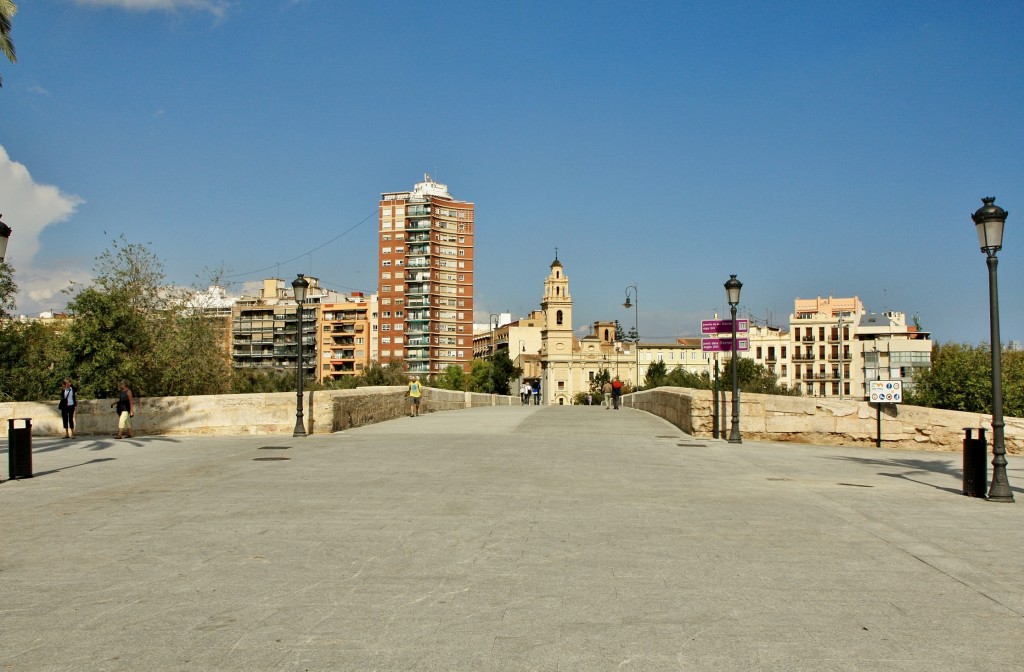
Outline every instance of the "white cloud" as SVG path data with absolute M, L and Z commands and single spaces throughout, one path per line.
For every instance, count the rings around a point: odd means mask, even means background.
M 11 160 L 4 147 L 0 145 L 0 211 L 3 221 L 13 229 L 5 259 L 16 268 L 15 282 L 19 285 L 18 309 L 22 314 L 48 308 L 51 301 L 75 277 L 88 279 L 90 275 L 87 269 L 63 268 L 58 275 L 52 268 L 37 268 L 32 264 L 39 249 L 41 232 L 47 227 L 67 220 L 84 201 L 77 196 L 62 193 L 56 186 L 35 183 L 25 165 Z
M 229 4 L 228 0 L 74 0 L 76 4 L 83 6 L 112 7 L 135 11 L 167 11 L 188 10 L 207 11 L 219 19 L 223 18 L 226 14 Z

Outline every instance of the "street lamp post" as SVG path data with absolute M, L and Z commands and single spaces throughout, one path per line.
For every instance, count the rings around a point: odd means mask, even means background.
M 997 252 L 1001 249 L 1004 225 L 1008 212 L 994 204 L 995 197 L 985 197 L 981 208 L 972 215 L 978 235 L 981 251 L 986 253 L 989 274 L 990 322 L 991 340 L 992 382 L 993 475 L 988 497 L 989 501 L 1002 502 L 1014 502 L 1014 497 L 1008 482 L 1006 470 L 1007 465 L 1004 436 L 1001 354 L 999 326 L 997 276 Z
M 844 323 L 842 311 L 840 311 L 838 323 L 839 355 L 839 397 L 841 401 L 844 397 L 844 371 L 845 361 L 843 349 L 844 344 L 843 331 Z
M 627 309 L 634 306 L 635 314 L 634 330 L 635 332 L 634 347 L 636 358 L 636 379 L 633 391 L 633 406 L 635 409 L 636 393 L 640 385 L 640 363 L 639 340 L 640 337 L 638 323 L 638 306 L 639 302 L 638 295 L 638 288 L 636 284 L 627 286 L 626 291 L 626 299 L 622 307 Z M 633 297 L 634 301 L 631 304 L 630 295 L 631 288 L 633 291 Z
M 730 433 L 728 443 L 742 443 L 739 424 L 740 406 L 737 363 L 738 355 L 736 322 L 737 318 L 737 308 L 740 298 L 742 284 L 733 273 L 724 285 L 727 293 L 727 300 L 730 306 L 732 323 L 731 334 L 732 412 L 732 421 Z
M 0 262 L 4 262 L 9 237 L 13 230 L 0 220 Z M 0 218 L 2 218 L 2 214 L 0 214 Z
M 297 304 L 297 385 L 297 399 L 296 422 L 292 437 L 302 437 L 306 436 L 303 419 L 303 362 L 302 323 L 303 304 L 309 284 L 302 274 L 298 274 L 296 279 L 292 283 L 294 297 Z
M 491 313 L 489 314 L 489 318 L 491 329 L 489 356 L 493 357 L 496 351 L 496 332 L 498 328 L 500 319 L 500 315 Z

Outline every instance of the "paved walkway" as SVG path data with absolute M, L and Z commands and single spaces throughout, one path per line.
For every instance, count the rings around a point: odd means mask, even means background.
M 996 504 L 961 496 L 958 454 L 695 440 L 655 417 L 636 411 L 578 407 L 505 407 L 438 413 L 317 437 L 148 437 L 125 441 L 36 439 L 33 479 L 0 483 L 0 672 L 124 670 L 455 670 L 968 671 L 1024 670 L 1024 503 Z M 1024 484 L 1021 462 L 1011 459 L 1010 484 Z

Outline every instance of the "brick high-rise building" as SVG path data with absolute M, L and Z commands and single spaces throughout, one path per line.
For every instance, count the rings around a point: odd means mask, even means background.
M 379 361 L 405 360 L 409 373 L 425 375 L 438 374 L 453 364 L 468 372 L 473 355 L 473 299 L 474 203 L 453 199 L 446 185 L 434 182 L 428 174 L 415 186 L 412 191 L 382 193 L 379 206 L 378 305 L 377 337 Z

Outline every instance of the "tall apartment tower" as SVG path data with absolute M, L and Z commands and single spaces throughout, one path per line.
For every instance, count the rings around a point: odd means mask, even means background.
M 424 174 L 424 181 L 415 185 L 412 191 L 382 193 L 379 206 L 378 305 L 378 355 L 381 363 L 404 359 L 411 374 L 438 375 L 451 365 L 459 365 L 468 373 L 473 355 L 473 299 L 474 203 L 453 199 L 446 186 Z

